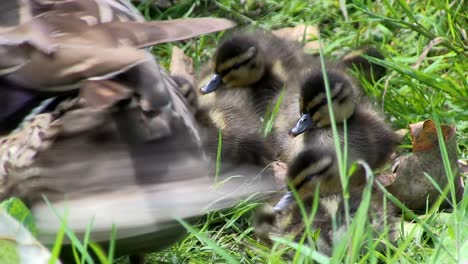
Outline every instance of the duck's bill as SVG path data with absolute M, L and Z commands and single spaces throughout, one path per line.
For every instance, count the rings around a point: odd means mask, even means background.
M 201 91 L 203 94 L 207 94 L 213 92 L 217 89 L 218 89 L 222 82 L 222 77 L 218 74 L 214 74 L 212 77 L 205 86 L 201 88 Z
M 283 211 L 285 209 L 294 201 L 294 197 L 292 192 L 290 191 L 286 193 L 274 207 L 274 211 L 277 212 Z
M 314 125 L 314 122 L 313 122 L 311 117 L 310 114 L 303 114 L 294 127 L 289 131 L 289 135 L 293 137 L 295 137 L 303 133 L 308 129 Z

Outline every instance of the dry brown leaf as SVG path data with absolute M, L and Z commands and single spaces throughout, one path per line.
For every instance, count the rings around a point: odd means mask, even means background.
M 310 25 L 301 24 L 294 27 L 289 27 L 283 28 L 273 31 L 273 34 L 280 38 L 282 38 L 291 41 L 304 42 L 304 49 L 309 50 L 319 50 L 319 44 L 316 39 L 319 32 L 318 27 Z
M 172 52 L 170 68 L 170 74 L 173 76 L 178 76 L 189 82 L 194 88 L 195 86 L 195 81 L 194 72 L 193 61 L 191 58 L 184 54 L 183 50 L 173 45 Z
M 438 151 L 438 139 L 436 127 L 435 123 L 431 120 L 428 120 L 420 122 L 410 125 L 410 131 L 412 140 L 413 148 L 413 153 L 415 152 L 432 151 L 435 147 Z M 445 125 L 441 125 L 443 136 L 444 134 L 444 140 L 446 141 L 455 135 L 455 126 Z
M 271 163 L 271 165 L 273 169 L 274 174 L 275 182 L 277 189 L 280 190 L 285 189 L 286 185 L 286 184 L 287 164 L 283 162 L 279 161 L 275 161 Z
M 396 130 L 395 132 L 399 138 L 400 143 L 402 140 L 403 142 L 404 137 L 405 138 L 409 131 L 408 129 L 398 129 L 400 130 Z
M 386 187 L 388 191 L 394 195 L 410 209 L 421 212 L 425 211 L 427 207 L 426 202 L 431 206 L 440 196 L 439 192 L 426 175 L 430 175 L 434 181 L 443 189 L 448 183 L 440 150 L 438 146 L 437 133 L 435 127 L 435 123 L 431 120 L 429 120 L 410 125 L 410 130 L 413 141 L 413 154 L 398 157 L 389 175 L 383 175 L 382 180 L 394 180 L 390 185 Z M 463 192 L 463 187 L 460 182 L 458 171 L 457 144 L 455 134 L 455 127 L 451 125 L 442 125 L 442 129 L 449 159 L 450 165 L 455 176 L 454 182 L 456 190 L 457 199 L 461 199 Z M 451 207 L 449 202 L 444 202 L 441 207 L 446 209 Z

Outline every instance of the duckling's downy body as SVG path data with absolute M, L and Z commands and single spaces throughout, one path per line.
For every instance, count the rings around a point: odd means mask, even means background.
M 205 145 L 208 153 L 216 158 L 219 141 L 219 130 L 221 130 L 222 147 L 221 158 L 225 163 L 251 163 L 265 167 L 273 160 L 273 156 L 272 151 L 261 134 L 261 125 L 255 115 L 252 115 L 250 111 L 244 107 L 234 104 L 218 102 L 214 107 L 201 107 L 195 116 L 197 120 L 205 132 L 204 137 Z
M 311 215 L 314 202 L 314 193 L 319 184 L 320 198 L 317 206 L 317 210 L 310 227 L 312 233 L 320 229 L 318 237 L 314 242 L 318 251 L 327 255 L 331 255 L 335 244 L 341 242 L 349 227 L 346 222 L 346 216 L 344 202 L 342 194 L 336 192 L 335 184 L 334 169 L 337 165 L 332 153 L 327 153 L 314 149 L 300 153 L 290 166 L 287 173 L 290 189 L 294 188 L 297 192 L 300 200 L 306 210 L 307 217 Z M 298 242 L 303 238 L 306 228 L 303 215 L 298 204 L 290 191 L 273 207 L 264 207 L 257 215 L 255 226 L 255 234 L 262 240 L 268 244 L 272 243 L 271 236 L 289 237 Z M 388 241 L 392 242 L 396 239 L 395 225 L 398 220 L 395 209 L 392 204 L 385 204 L 381 193 L 374 192 L 371 197 L 370 204 L 367 210 L 368 219 L 372 232 L 372 238 L 378 238 L 383 232 L 389 232 L 383 237 L 388 237 Z M 351 191 L 349 201 L 349 215 L 352 222 L 362 200 L 360 191 Z M 382 249 L 379 244 L 376 249 Z
M 244 96 L 238 95 L 247 92 L 243 90 L 233 90 L 230 96 L 215 100 L 205 101 L 187 81 L 181 78 L 176 78 L 183 93 L 192 108 L 199 127 L 203 130 L 202 137 L 203 144 L 208 154 L 213 160 L 217 159 L 218 151 L 218 147 L 221 143 L 221 156 L 224 166 L 235 165 L 240 163 L 256 165 L 262 168 L 266 167 L 273 159 L 272 151 L 261 134 L 261 126 L 253 108 L 249 103 L 243 100 Z

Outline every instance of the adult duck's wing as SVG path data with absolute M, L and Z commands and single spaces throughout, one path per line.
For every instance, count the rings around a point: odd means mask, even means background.
M 233 22 L 225 19 L 211 18 L 203 18 L 145 22 L 137 10 L 126 1 L 98 0 L 13 0 L 2 2 L 0 12 L 0 74 L 0 98 L 18 98 L 0 107 L 0 134 L 9 129 L 12 124 L 16 124 L 30 107 L 46 97 L 86 87 L 85 97 L 97 107 L 106 107 L 126 98 L 135 93 L 143 97 L 146 110 L 158 112 L 158 107 L 165 107 L 168 102 L 161 103 L 168 99 L 167 91 L 152 83 L 139 79 L 141 85 L 126 87 L 108 82 L 108 80 L 143 63 L 149 63 L 155 59 L 140 48 L 155 44 L 188 38 L 207 33 L 221 30 L 234 26 Z M 140 66 L 135 72 L 142 71 Z
M 16 5 L 8 4 L 0 11 L 0 15 L 6 17 L 4 25 L 0 27 L 0 54 L 7 58 L 0 63 L 0 75 L 9 80 L 19 84 L 26 88 L 41 91 L 65 91 L 75 89 L 81 86 L 80 82 L 89 78 L 108 78 L 119 73 L 143 61 L 145 57 L 142 51 L 135 49 L 157 44 L 190 38 L 212 32 L 223 30 L 235 26 L 230 20 L 215 18 L 200 18 L 145 22 L 138 12 L 124 1 L 99 0 L 64 0 L 60 1 L 30 0 L 12 0 Z M 40 67 L 42 72 L 36 71 Z

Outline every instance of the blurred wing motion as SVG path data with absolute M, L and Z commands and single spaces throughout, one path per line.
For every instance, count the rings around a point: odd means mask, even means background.
M 15 195 L 29 203 L 36 218 L 41 240 L 46 243 L 53 243 L 60 224 L 58 218 L 45 203 L 43 197 L 47 197 L 58 212 L 67 219 L 67 225 L 81 238 L 93 217 L 92 240 L 102 242 L 109 239 L 112 224 L 116 224 L 118 237 L 118 254 L 158 249 L 171 243 L 180 237 L 184 231 L 175 218 L 192 219 L 210 210 L 227 208 L 255 193 L 273 190 L 271 179 L 259 172 L 263 169 L 249 164 L 238 166 L 222 177 L 224 184 L 213 185 L 213 168 L 202 150 L 199 131 L 183 97 L 178 90 L 176 84 L 147 51 L 139 49 L 148 45 L 183 39 L 232 27 L 235 23 L 222 19 L 208 18 L 147 22 L 125 1 L 97 0 L 34 0 L 24 1 L 16 0 L 0 4 L 0 99 L 9 98 L 0 107 L 0 133 L 9 133 L 0 139 L 0 199 Z M 21 121 L 33 108 L 37 113 L 23 120 L 19 128 L 12 132 L 12 120 Z M 229 166 L 224 160 L 221 166 Z
M 200 18 L 145 22 L 136 10 L 126 1 L 66 0 L 49 1 L 45 0 L 13 0 L 1 4 L 0 16 L 5 19 L 0 20 L 0 54 L 2 58 L 0 65 L 0 74 L 5 78 L 16 82 L 27 88 L 43 91 L 64 91 L 76 88 L 82 80 L 89 78 L 108 77 L 119 73 L 131 66 L 143 62 L 145 57 L 144 51 L 135 49 L 157 44 L 190 38 L 209 33 L 227 29 L 232 27 L 236 24 L 226 19 L 213 18 Z
M 111 227 L 114 223 L 118 231 L 118 254 L 155 250 L 167 245 L 180 237 L 183 231 L 175 218 L 192 219 L 211 210 L 228 208 L 256 193 L 270 191 L 274 189 L 267 177 L 260 174 L 262 168 L 246 165 L 237 167 L 237 171 L 230 172 L 225 176 L 236 176 L 215 187 L 209 163 L 200 150 L 196 139 L 175 112 L 169 111 L 160 115 L 171 119 L 170 123 L 160 122 L 155 118 L 151 128 L 169 133 L 156 140 L 142 140 L 146 135 L 139 130 L 135 115 L 141 114 L 141 110 L 131 104 L 117 112 L 84 108 L 78 104 L 67 110 L 62 117 L 54 120 L 52 114 L 38 115 L 7 141 L 2 142 L 2 164 L 5 168 L 2 177 L 8 184 L 2 196 L 18 196 L 33 204 L 32 209 L 40 235 L 40 240 L 47 244 L 53 244 L 60 225 L 59 219 L 43 200 L 42 195 L 52 202 L 53 207 L 67 220 L 67 224 L 77 235 L 83 235 L 93 217 L 92 240 L 101 242 L 109 240 Z M 151 244 L 139 240 L 149 239 Z M 177 103 L 179 98 L 173 98 Z

